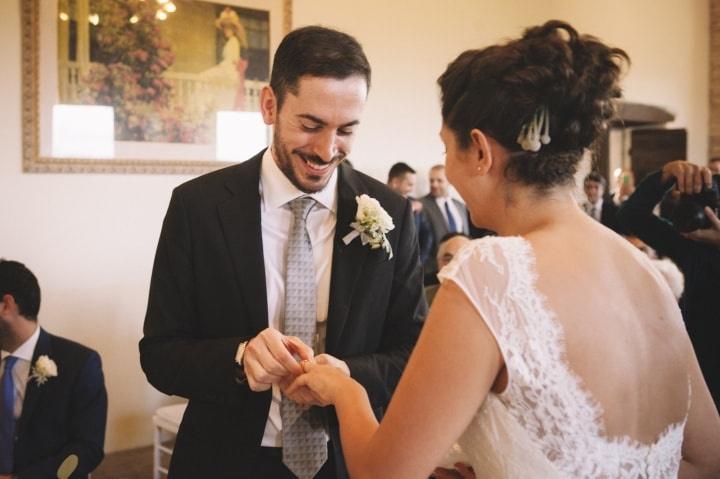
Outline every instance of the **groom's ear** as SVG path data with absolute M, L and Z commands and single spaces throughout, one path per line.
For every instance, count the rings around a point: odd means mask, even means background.
M 274 92 L 270 86 L 266 86 L 261 89 L 260 106 L 263 119 L 266 125 L 272 125 L 275 123 L 277 116 L 277 98 Z
M 470 132 L 471 144 L 476 170 L 482 175 L 486 174 L 492 168 L 494 161 L 493 153 L 490 140 L 488 136 L 478 129 L 472 129 Z

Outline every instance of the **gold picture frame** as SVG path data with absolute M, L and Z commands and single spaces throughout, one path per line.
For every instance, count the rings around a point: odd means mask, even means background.
M 41 102 L 41 92 L 46 91 L 49 84 L 54 96 L 58 83 L 57 79 L 48 79 L 49 75 L 58 75 L 58 68 L 42 67 L 42 55 L 48 55 L 47 50 L 52 51 L 53 40 L 57 51 L 57 31 L 51 28 L 46 9 L 51 0 L 19 0 L 21 4 L 22 60 L 22 171 L 29 173 L 76 173 L 165 174 L 200 174 L 230 165 L 235 161 L 221 161 L 207 158 L 191 159 L 175 159 L 164 157 L 124 157 L 100 158 L 57 157 L 47 153 L 46 139 L 53 120 L 47 106 L 55 104 L 44 98 Z M 283 36 L 290 31 L 292 23 L 292 0 L 202 0 L 209 3 L 240 8 L 256 8 L 259 3 L 268 5 L 270 32 L 268 69 L 271 56 Z M 54 37 L 43 33 L 43 28 L 55 33 Z M 167 143 L 169 149 L 183 146 Z M 163 143 L 159 143 L 160 148 L 153 151 L 161 151 Z

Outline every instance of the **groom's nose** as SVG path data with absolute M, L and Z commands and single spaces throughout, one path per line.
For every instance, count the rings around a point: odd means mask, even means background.
M 328 163 L 332 162 L 338 155 L 340 151 L 340 147 L 339 144 L 340 140 L 337 134 L 334 130 L 330 130 L 323 132 L 317 136 L 312 149 L 313 153 L 320 158 L 323 162 Z

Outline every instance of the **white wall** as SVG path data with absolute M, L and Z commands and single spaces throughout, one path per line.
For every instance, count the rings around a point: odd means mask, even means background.
M 525 27 L 553 19 L 567 20 L 581 32 L 595 35 L 612 45 L 626 49 L 633 63 L 624 82 L 625 96 L 628 100 L 649 103 L 665 107 L 677 116 L 676 126 L 689 128 L 688 158 L 694 161 L 705 162 L 707 153 L 709 8 L 706 0 L 613 0 L 602 2 L 587 0 L 508 0 L 501 2 L 482 0 L 425 0 L 342 2 L 342 9 L 335 0 L 295 0 L 295 26 L 318 23 L 338 28 L 354 35 L 362 42 L 372 66 L 374 78 L 361 132 L 352 156 L 354 164 L 379 178 L 385 178 L 388 166 L 397 161 L 406 161 L 424 175 L 428 167 L 443 160 L 443 149 L 436 134 L 440 126 L 440 112 L 436 80 L 451 60 L 465 49 L 477 48 L 519 35 Z M 418 194 L 428 191 L 422 180 Z
M 520 34 L 523 27 L 557 17 L 569 21 L 584 33 L 591 33 L 627 50 L 634 62 L 625 82 L 627 99 L 661 105 L 678 115 L 676 124 L 689 130 L 689 158 L 704 163 L 707 149 L 708 92 L 708 6 L 706 0 L 608 0 L 604 2 L 585 0 L 515 0 L 500 2 L 485 0 L 427 0 L 340 2 L 336 0 L 294 0 L 294 26 L 318 23 L 339 28 L 356 36 L 365 47 L 374 70 L 371 94 L 352 158 L 356 166 L 383 180 L 390 164 L 405 160 L 421 172 L 442 159 L 443 148 L 436 134 L 440 126 L 438 96 L 435 79 L 459 52 Z M 172 187 L 189 178 L 180 176 L 23 174 L 21 170 L 20 41 L 19 0 L 1 0 L 0 5 L 0 64 L 0 106 L 0 256 L 23 261 L 38 275 L 44 295 L 40 321 L 47 329 L 92 346 L 102 354 L 110 400 L 107 448 L 112 451 L 151 443 L 150 417 L 155 408 L 170 401 L 147 384 L 138 364 L 137 342 L 141 332 L 153 255 L 160 226 Z

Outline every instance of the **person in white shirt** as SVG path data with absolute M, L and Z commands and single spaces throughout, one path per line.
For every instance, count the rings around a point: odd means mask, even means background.
M 449 184 L 446 177 L 444 165 L 439 164 L 432 167 L 429 172 L 430 192 L 421 199 L 423 210 L 430 224 L 433 237 L 433 248 L 424 264 L 425 274 L 425 285 L 437 284 L 436 274 L 438 269 L 436 258 L 437 252 L 437 246 L 448 233 L 462 233 L 469 236 L 469 221 L 466 207 L 462 202 L 451 197 L 449 191 Z
M 617 232 L 622 233 L 616 219 L 617 207 L 610 196 L 606 195 L 607 181 L 600 173 L 593 171 L 585 177 L 583 184 L 586 199 L 581 205 L 583 210 L 591 217 L 605 226 Z
M 348 34 L 321 27 L 304 27 L 287 34 L 275 53 L 270 85 L 263 89 L 260 104 L 264 121 L 274 127 L 272 146 L 244 162 L 188 181 L 174 190 L 160 236 L 152 277 L 139 358 L 150 383 L 161 391 L 190 399 L 180 426 L 169 470 L 169 478 L 347 478 L 341 451 L 335 411 L 315 408 L 298 412 L 297 400 L 282 393 L 283 386 L 302 372 L 298 359 L 310 359 L 335 366 L 367 387 L 378 418 L 382 416 L 418 336 L 426 312 L 417 239 L 410 202 L 347 164 L 370 85 L 370 67 L 360 45 Z M 377 243 L 353 235 L 360 203 L 370 205 L 374 199 L 388 216 L 376 225 Z

